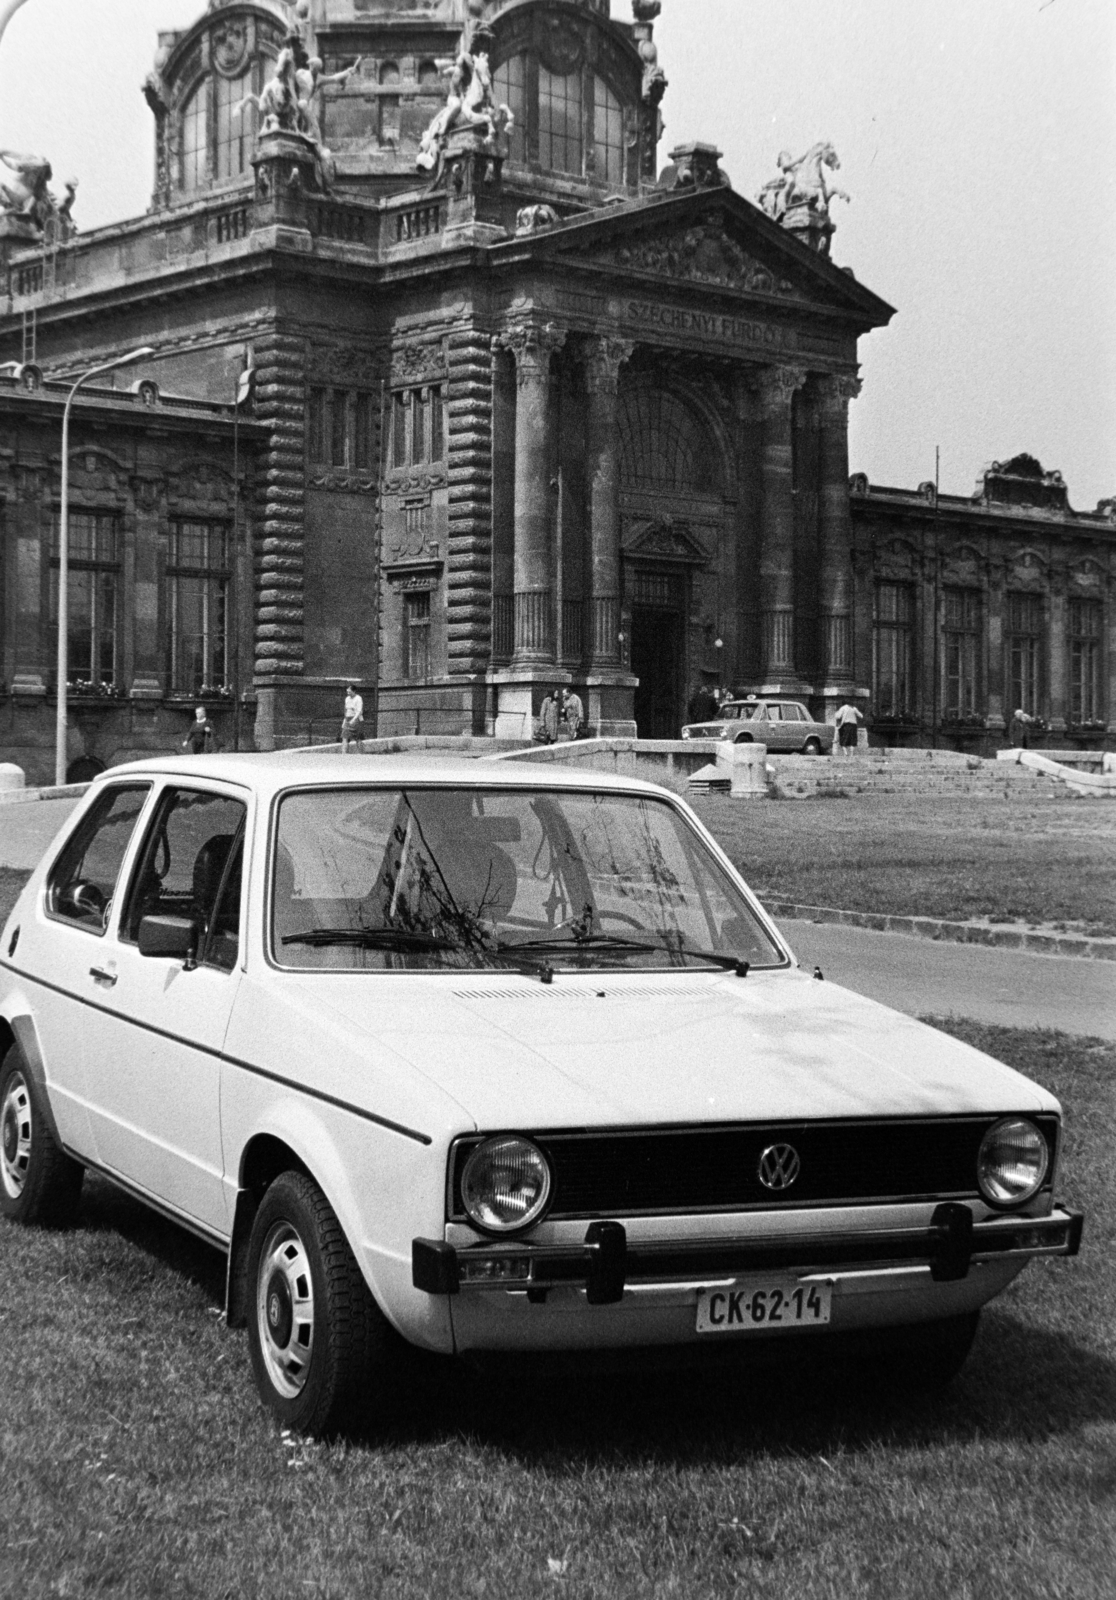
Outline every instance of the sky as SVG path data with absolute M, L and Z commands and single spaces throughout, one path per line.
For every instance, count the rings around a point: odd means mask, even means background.
M 863 393 L 850 410 L 850 466 L 877 483 L 912 487 L 935 476 L 935 446 L 940 446 L 942 491 L 968 495 L 984 465 L 1026 451 L 1065 475 L 1074 507 L 1087 509 L 1116 492 L 1116 11 L 1114 0 L 665 0 L 655 33 L 668 79 L 662 161 L 674 144 L 696 139 L 718 144 L 734 188 L 751 200 L 772 175 L 781 148 L 799 155 L 821 138 L 836 145 L 851 205 L 835 202 L 834 259 L 898 310 L 891 324 L 861 342 Z M 59 179 L 79 177 L 76 221 L 87 228 L 146 211 L 152 185 L 152 119 L 140 92 L 161 29 L 187 26 L 203 11 L 203 0 L 27 0 L 0 44 L 0 147 L 45 154 Z M 613 0 L 614 17 L 629 17 L 628 0 Z

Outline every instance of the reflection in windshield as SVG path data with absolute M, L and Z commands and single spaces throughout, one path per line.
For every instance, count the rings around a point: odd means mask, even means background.
M 784 957 L 759 926 L 745 899 L 671 805 L 658 800 L 610 793 L 434 787 L 367 788 L 295 792 L 280 806 L 273 879 L 273 954 L 286 967 L 340 970 L 436 970 L 509 966 L 580 970 L 592 967 L 676 969 L 782 965 Z

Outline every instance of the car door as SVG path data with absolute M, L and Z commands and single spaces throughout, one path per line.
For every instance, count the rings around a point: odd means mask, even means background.
M 103 1009 L 94 1014 L 85 1050 L 89 1112 L 100 1163 L 137 1189 L 218 1237 L 228 1236 L 219 1111 L 221 1052 L 240 975 L 241 885 L 248 810 L 243 792 L 227 785 L 185 784 L 168 786 L 158 798 L 135 859 L 127 891 L 111 929 L 102 978 Z M 148 915 L 185 917 L 197 924 L 197 961 L 141 955 L 138 940 L 140 922 Z
M 54 1116 L 63 1144 L 77 1155 L 91 1156 L 94 1152 L 87 1107 L 84 1042 L 88 1034 L 91 1005 L 98 1003 L 94 975 L 104 967 L 108 936 L 106 930 L 124 864 L 154 784 L 150 780 L 98 785 L 78 815 L 47 873 L 38 905 L 15 927 L 7 954 L 11 969 L 27 983 Z

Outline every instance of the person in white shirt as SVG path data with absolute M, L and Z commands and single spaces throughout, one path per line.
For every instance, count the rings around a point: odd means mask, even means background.
M 857 749 L 859 727 L 863 720 L 863 715 L 857 707 L 850 702 L 846 702 L 837 710 L 835 721 L 838 738 L 837 748 L 843 753 L 850 755 Z
M 361 749 L 363 742 L 363 701 L 354 684 L 349 684 L 345 695 L 343 720 L 341 730 L 342 753 L 349 753 L 351 744 L 355 742 Z

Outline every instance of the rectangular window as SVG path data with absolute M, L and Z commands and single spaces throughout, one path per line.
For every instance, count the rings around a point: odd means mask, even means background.
M 404 392 L 393 394 L 392 405 L 392 465 L 397 468 L 405 467 L 408 463 L 408 395 Z
M 429 677 L 430 649 L 430 592 L 404 594 L 403 659 L 403 677 L 409 680 L 424 680 Z
M 943 672 L 944 685 L 943 715 L 947 718 L 974 718 L 981 713 L 981 668 L 982 622 L 981 596 L 978 590 L 947 588 L 943 596 Z
M 575 71 L 566 76 L 556 76 L 540 63 L 538 96 L 539 114 L 539 159 L 543 169 L 582 176 L 584 161 L 584 139 L 581 71 Z
M 320 464 L 327 462 L 327 390 L 319 387 L 310 387 L 308 395 L 308 454 L 311 462 Z
M 594 138 L 596 157 L 596 178 L 611 187 L 621 186 L 624 181 L 624 158 L 623 117 L 620 103 L 614 93 L 599 75 L 594 80 Z
M 376 411 L 376 397 L 370 392 L 360 392 L 355 395 L 354 416 L 354 428 L 355 434 L 353 456 L 353 461 L 357 470 L 367 471 L 374 466 L 374 443 Z
M 905 716 L 913 712 L 913 632 L 914 598 L 911 586 L 903 583 L 879 582 L 876 586 L 874 630 L 874 706 L 877 717 L 885 719 Z
M 111 686 L 115 683 L 117 619 L 120 564 L 118 558 L 118 519 L 114 513 L 71 510 L 68 520 L 67 679 L 69 683 Z M 56 512 L 53 530 L 50 593 L 50 613 L 53 638 L 52 651 L 57 650 L 60 519 Z
M 1021 709 L 1030 715 L 1039 715 L 1041 711 L 1042 678 L 1045 626 L 1043 596 L 1034 594 L 1008 594 L 1007 601 L 1006 652 L 1008 671 L 1010 710 Z
M 1070 681 L 1070 722 L 1075 725 L 1102 721 L 1105 715 L 1102 682 L 1103 649 L 1103 605 L 1099 600 L 1071 599 L 1068 604 L 1068 638 Z
M 349 409 L 347 392 L 343 390 L 332 390 L 330 438 L 330 464 L 336 467 L 344 467 L 348 462 L 348 419 Z
M 168 566 L 168 623 L 166 677 L 170 692 L 198 694 L 205 689 L 225 688 L 228 682 L 228 630 L 229 528 L 223 524 L 182 521 L 172 524 L 170 558 Z
M 429 391 L 430 426 L 429 431 L 430 448 L 429 453 L 429 460 L 434 463 L 441 462 L 444 458 L 445 421 L 442 390 L 440 386 L 434 386 Z
M 251 68 L 235 79 L 227 79 L 219 74 L 215 76 L 216 100 L 216 175 L 218 180 L 235 177 L 247 171 L 255 143 L 254 126 L 254 104 L 245 105 L 239 115 L 236 110 L 252 90 L 251 72 Z

